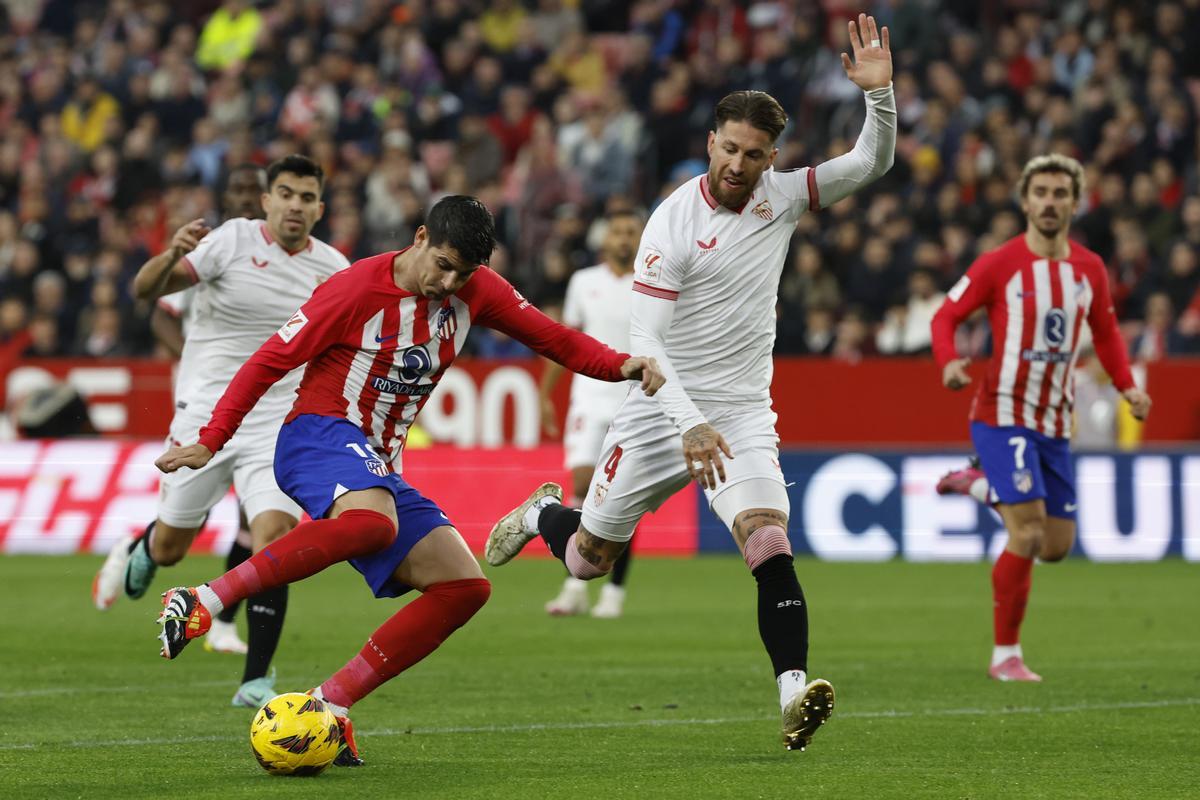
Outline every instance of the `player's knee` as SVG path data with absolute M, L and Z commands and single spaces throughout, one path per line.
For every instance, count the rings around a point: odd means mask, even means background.
M 1070 553 L 1070 543 L 1065 546 L 1058 544 L 1050 544 L 1043 541 L 1042 545 L 1039 549 L 1038 556 L 1041 561 L 1046 562 L 1057 562 L 1062 560 Z
M 492 588 L 490 582 L 485 578 L 464 579 L 457 582 L 460 586 L 459 592 L 463 607 L 469 609 L 471 616 L 482 608 L 490 598 Z
M 785 529 L 774 521 L 769 522 L 751 530 L 745 542 L 743 549 L 743 555 L 749 569 L 753 573 L 762 565 L 771 559 L 781 555 L 790 557 L 792 553 L 790 543 Z
M 581 539 L 578 531 L 568 539 L 564 560 L 569 573 L 574 577 L 583 580 L 590 580 L 609 574 L 618 554 L 614 555 L 603 553 L 592 541 L 595 537 L 588 535 Z

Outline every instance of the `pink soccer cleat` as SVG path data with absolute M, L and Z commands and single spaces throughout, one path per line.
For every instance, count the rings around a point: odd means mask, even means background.
M 970 490 L 975 481 L 985 476 L 977 456 L 971 456 L 967 466 L 961 469 L 952 471 L 944 475 L 937 483 L 936 490 L 939 495 L 961 494 L 970 496 Z
M 1010 681 L 1023 682 L 1042 682 L 1042 677 L 1032 671 L 1026 666 L 1021 657 L 1013 655 L 1000 663 L 989 668 L 988 674 L 991 679 L 1006 682 Z

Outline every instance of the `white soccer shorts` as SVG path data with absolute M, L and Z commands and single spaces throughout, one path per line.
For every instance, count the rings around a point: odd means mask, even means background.
M 683 455 L 681 434 L 661 411 L 656 401 L 640 392 L 631 392 L 614 419 L 602 446 L 602 452 L 582 507 L 582 527 L 596 536 L 612 541 L 628 541 L 642 515 L 656 510 L 672 495 L 688 484 L 690 479 Z M 727 406 L 700 408 L 708 420 L 725 439 L 734 454 L 732 459 L 722 455 L 727 479 L 714 490 L 704 489 L 709 504 L 732 486 L 751 479 L 764 479 L 785 485 L 778 457 L 778 437 L 773 426 L 778 416 L 767 406 Z
M 280 511 L 298 519 L 302 516 L 300 506 L 277 487 L 273 467 L 275 444 L 279 426 L 252 426 L 241 427 L 226 445 L 203 469 L 195 470 L 186 468 L 161 476 L 158 518 L 168 525 L 181 528 L 193 528 L 199 526 L 213 507 L 233 487 L 248 520 L 252 521 L 259 513 L 270 510 Z M 178 414 L 172 422 L 167 447 L 176 442 L 187 444 L 196 441 L 202 423 Z
M 565 461 L 564 466 L 568 470 L 584 467 L 592 468 L 596 466 L 615 409 L 609 408 L 602 411 L 585 408 L 577 408 L 573 406 L 568 412 L 563 439 Z

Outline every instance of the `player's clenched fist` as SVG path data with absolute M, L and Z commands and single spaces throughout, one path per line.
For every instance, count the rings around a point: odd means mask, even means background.
M 191 445 L 172 447 L 155 461 L 155 466 L 164 473 L 171 473 L 183 467 L 198 469 L 206 465 L 212 458 L 214 454 L 203 444 L 196 443 Z
M 171 246 L 176 252 L 177 257 L 181 257 L 193 251 L 197 246 L 200 240 L 209 233 L 210 229 L 203 219 L 195 219 L 181 227 L 176 231 L 171 241 Z
M 642 389 L 647 396 L 653 396 L 664 384 L 666 380 L 656 360 L 650 357 L 640 357 L 634 356 L 626 360 L 621 368 L 622 375 L 628 380 L 640 380 Z
M 1144 421 L 1148 415 L 1152 404 L 1150 396 L 1145 392 L 1140 389 L 1132 387 L 1121 394 L 1130 404 L 1132 414 L 1138 421 Z
M 966 369 L 970 363 L 970 359 L 964 358 L 960 358 L 951 361 L 946 364 L 943 370 L 943 385 L 953 390 L 957 390 L 963 388 L 972 381 Z

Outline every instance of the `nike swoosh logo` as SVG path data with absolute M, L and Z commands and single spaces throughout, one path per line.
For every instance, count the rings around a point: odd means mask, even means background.
M 381 343 L 397 338 L 399 334 L 398 333 L 383 337 L 377 336 L 375 338 L 376 343 Z
M 1063 505 L 1064 511 L 1068 512 L 1072 512 L 1077 510 L 1077 504 L 1072 503 Z

